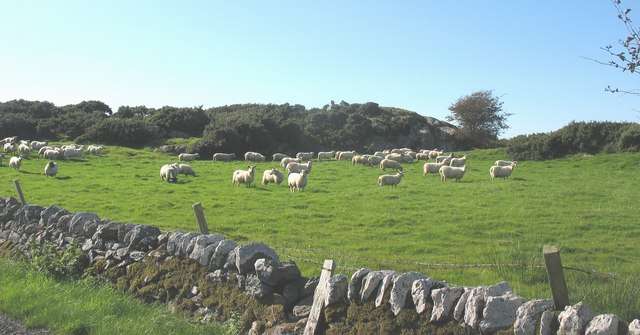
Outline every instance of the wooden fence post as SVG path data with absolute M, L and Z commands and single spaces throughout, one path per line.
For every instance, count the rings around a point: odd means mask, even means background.
M 543 251 L 549 282 L 553 297 L 555 310 L 563 310 L 566 305 L 567 307 L 570 303 L 568 294 L 568 290 L 564 276 L 560 257 L 560 253 L 557 247 L 553 246 L 544 246 Z
M 23 206 L 27 204 L 23 193 L 18 180 L 16 179 L 13 180 L 13 181 L 16 191 L 17 192 Z
M 335 268 L 335 264 L 333 260 L 325 260 L 323 266 L 319 282 L 314 292 L 313 304 L 311 308 L 303 335 L 314 335 L 322 313 L 324 306 L 326 290 L 330 279 Z
M 203 234 L 209 234 L 209 230 L 208 227 L 201 203 L 194 203 L 192 206 L 196 216 L 198 223 L 200 231 Z

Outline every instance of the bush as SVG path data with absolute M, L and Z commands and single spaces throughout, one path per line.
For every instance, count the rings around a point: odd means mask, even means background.
M 106 144 L 128 146 L 140 146 L 147 143 L 153 139 L 151 127 L 147 122 L 139 119 L 107 118 L 97 122 L 86 130 L 85 134 L 76 139 L 77 142 L 94 142 Z

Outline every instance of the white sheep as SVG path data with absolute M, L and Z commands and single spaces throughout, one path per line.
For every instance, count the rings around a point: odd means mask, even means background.
M 385 159 L 390 160 L 392 160 L 398 162 L 402 162 L 402 160 L 403 154 L 397 153 L 390 153 L 385 156 Z
M 288 185 L 290 189 L 291 192 L 298 191 L 304 191 L 305 188 L 308 182 L 308 178 L 307 176 L 308 172 L 305 170 L 303 170 L 299 173 L 293 173 L 289 174 L 288 179 Z
M 346 160 L 350 161 L 353 157 L 355 155 L 355 151 L 339 151 L 341 152 L 337 153 L 336 159 L 339 160 Z
M 509 166 L 513 164 L 517 164 L 517 161 L 501 160 L 497 160 L 494 165 L 497 166 Z
M 416 154 L 416 160 L 427 160 L 429 159 L 429 155 L 430 154 L 421 152 Z
M 507 166 L 492 166 L 490 169 L 490 175 L 493 181 L 496 178 L 500 178 L 507 179 L 512 173 L 516 166 L 516 162 L 511 162 L 513 163 Z
M 102 153 L 100 152 L 105 148 L 101 145 L 96 146 L 94 145 L 90 145 L 87 150 L 91 154 L 98 156 Z
M 62 153 L 60 150 L 54 149 L 48 149 L 44 151 L 43 157 L 46 159 L 61 159 L 62 157 Z
M 18 147 L 18 152 L 22 155 L 29 155 L 31 151 L 31 149 L 28 145 L 28 144 L 21 143 Z
M 41 157 L 43 156 L 45 151 L 48 150 L 52 150 L 55 148 L 51 146 L 43 146 L 45 147 L 41 147 L 38 152 L 38 156 Z
M 46 164 L 44 168 L 44 172 L 45 176 L 49 177 L 50 176 L 55 178 L 57 173 L 58 173 L 58 164 L 52 161 L 50 161 L 50 162 Z
M 285 168 L 285 170 L 287 166 L 290 162 L 294 162 L 301 163 L 301 160 L 297 158 L 287 157 L 289 156 L 282 158 L 280 163 L 281 167 Z
M 250 187 L 250 185 L 254 180 L 256 166 L 248 166 L 248 170 L 235 170 L 232 176 L 232 185 L 234 185 L 243 183 L 247 186 L 245 187 Z
M 296 158 L 298 158 L 302 160 L 303 161 L 310 161 L 314 156 L 314 152 L 299 152 L 296 154 Z
M 432 158 L 437 158 L 437 157 L 442 155 L 443 153 L 443 151 L 436 149 L 429 151 L 429 157 Z
M 33 150 L 39 150 L 43 147 L 47 146 L 48 145 L 48 141 L 31 141 L 30 145 Z
M 445 165 L 444 165 L 440 168 L 439 172 L 441 177 L 441 181 L 444 182 L 448 179 L 450 179 L 455 178 L 456 182 L 459 182 L 460 180 L 464 175 L 466 171 L 466 165 L 462 167 L 453 167 Z
M 180 174 L 194 176 L 196 176 L 196 174 L 192 167 L 186 164 L 184 164 L 174 163 L 175 166 L 177 166 L 179 173 Z
M 66 158 L 78 157 L 82 157 L 83 155 L 83 150 L 78 148 L 71 147 L 67 147 L 62 150 L 62 156 Z
M 457 158 L 452 158 L 450 161 L 449 165 L 455 167 L 461 167 L 465 165 L 466 165 L 467 155 L 465 154 L 464 156 Z
M 334 150 L 327 152 L 318 152 L 317 159 L 318 157 L 318 161 L 322 160 L 323 159 L 334 159 L 336 154 L 336 151 Z
M 182 153 L 178 155 L 179 162 L 180 161 L 194 161 L 198 158 L 200 157 L 199 153 L 190 154 L 188 153 Z
M 294 173 L 299 173 L 303 170 L 306 170 L 308 175 L 311 171 L 312 167 L 312 161 L 305 163 L 291 162 L 287 164 L 286 169 L 289 174 Z
M 161 167 L 160 172 L 160 173 L 162 180 L 172 183 L 177 183 L 178 179 L 179 170 L 176 164 L 166 164 Z
M 284 178 L 284 176 L 282 172 L 276 169 L 268 169 L 270 170 L 266 170 L 263 172 L 262 183 L 264 185 L 266 185 L 271 182 L 272 183 L 281 184 Z
M 236 157 L 235 153 L 215 153 L 214 155 L 213 153 L 212 160 L 215 161 L 230 161 L 235 159 Z
M 368 156 L 369 165 L 372 166 L 379 166 L 380 162 L 385 158 L 378 156 L 374 155 L 372 156 Z
M 287 157 L 287 155 L 283 153 L 274 153 L 272 156 L 272 161 L 275 162 L 281 161 L 283 158 Z
M 430 162 L 423 164 L 423 176 L 425 176 L 429 173 L 439 173 L 440 168 L 445 165 L 441 163 L 428 163 Z
M 17 136 L 12 136 L 14 137 L 8 137 L 1 140 L 0 139 L 0 144 L 4 144 L 3 145 L 7 143 L 14 143 L 16 142 L 18 138 Z
M 381 170 L 385 172 L 386 168 L 391 168 L 396 170 L 397 171 L 403 171 L 403 168 L 399 162 L 393 160 L 387 159 L 383 159 L 380 163 L 379 165 Z
M 15 144 L 11 143 L 5 143 L 3 148 L 5 153 L 14 153 L 16 151 L 16 147 Z
M 259 162 L 263 162 L 266 160 L 265 156 L 260 153 L 256 152 L 246 152 L 244 156 L 246 162 L 247 161 Z
M 22 156 L 17 156 L 19 157 L 14 156 L 10 158 L 9 162 L 9 166 L 10 168 L 14 168 L 18 172 L 20 168 L 22 163 Z
M 360 155 L 354 155 L 352 158 L 351 163 L 352 161 L 352 165 L 360 164 L 365 165 L 369 165 L 369 163 L 368 156 Z
M 394 175 L 386 174 L 382 175 L 378 177 L 378 182 L 379 186 L 384 186 L 388 185 L 394 187 L 395 187 L 399 184 L 401 180 L 404 175 L 402 171 L 400 171 Z
M 450 161 L 453 157 L 453 153 L 450 153 L 450 154 L 446 156 L 442 155 L 436 157 L 436 163 L 444 163 L 445 165 L 449 165 Z

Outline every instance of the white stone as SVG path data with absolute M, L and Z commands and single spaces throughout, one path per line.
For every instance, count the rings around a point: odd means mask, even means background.
M 589 323 L 586 329 L 585 335 L 616 335 L 619 333 L 618 329 L 620 325 L 621 321 L 617 315 L 609 314 L 602 314 L 594 317 Z
M 639 319 L 635 319 L 629 324 L 628 331 L 629 335 L 640 335 L 640 321 Z
M 397 276 L 396 272 L 388 274 L 383 278 L 381 285 L 379 287 L 377 295 L 375 301 L 375 305 L 376 307 L 380 307 L 384 302 L 384 297 L 387 292 L 391 289 L 393 282 L 393 281 Z
M 364 277 L 360 294 L 361 301 L 365 302 L 370 299 L 373 294 L 377 292 L 378 288 L 382 281 L 385 276 L 390 273 L 395 273 L 394 271 L 386 270 L 381 270 L 377 271 L 371 271 Z
M 431 278 L 427 278 L 423 279 L 419 279 L 414 281 L 412 285 L 411 292 L 413 302 L 416 307 L 416 311 L 418 314 L 422 313 L 426 311 L 428 299 L 431 297 L 431 293 L 432 289 L 437 288 L 444 286 L 442 282 L 437 281 Z
M 458 301 L 455 307 L 453 316 L 455 321 L 459 321 L 463 320 L 465 313 L 465 309 L 466 303 L 471 293 L 471 289 L 465 288 L 465 290 Z
M 545 310 L 542 314 L 540 321 L 540 335 L 552 335 L 552 325 L 556 319 L 556 318 L 555 314 L 551 311 L 549 310 Z
M 463 287 L 445 287 L 443 288 L 431 290 L 431 296 L 434 303 L 430 322 L 443 322 L 448 321 L 451 316 L 457 301 L 461 297 L 465 290 Z
M 533 300 L 525 303 L 519 307 L 516 313 L 516 319 L 514 325 L 514 335 L 534 335 L 537 321 L 545 310 L 552 309 L 554 304 L 552 300 Z
M 594 318 L 594 313 L 592 309 L 581 302 L 573 306 L 567 306 L 564 311 L 560 313 L 559 317 L 560 324 L 558 332 L 558 335 L 580 335 L 584 333 L 587 325 Z
M 483 334 L 490 334 L 500 330 L 511 328 L 515 321 L 517 309 L 527 301 L 523 298 L 516 295 L 511 292 L 509 292 L 502 296 L 494 297 L 492 296 L 486 297 L 484 310 L 483 311 L 483 319 L 479 325 L 480 329 Z
M 469 326 L 474 330 L 478 330 L 485 304 L 485 299 L 490 296 L 501 296 L 512 290 L 509 284 L 505 282 L 502 282 L 496 285 L 490 286 L 477 287 L 471 290 L 471 293 L 465 305 L 464 320 L 465 325 Z
M 391 311 L 397 316 L 400 311 L 404 307 L 411 290 L 414 281 L 416 280 L 426 278 L 422 274 L 414 272 L 408 272 L 399 276 L 393 280 L 393 287 L 391 291 L 390 303 L 391 305 Z

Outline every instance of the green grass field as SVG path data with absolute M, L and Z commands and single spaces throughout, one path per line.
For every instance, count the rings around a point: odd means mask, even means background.
M 20 173 L 8 168 L 8 156 L 0 170 L 0 196 L 17 196 L 11 180 L 19 180 L 28 202 L 45 206 L 55 204 L 75 212 L 89 211 L 111 220 L 154 225 L 164 230 L 178 229 L 195 231 L 199 229 L 191 205 L 201 201 L 211 231 L 241 243 L 260 241 L 272 246 L 283 259 L 294 259 L 306 276 L 318 275 L 323 259 L 333 258 L 338 266 L 337 272 L 349 275 L 358 268 L 416 271 L 456 285 L 490 285 L 506 279 L 517 293 L 528 298 L 550 298 L 542 254 L 543 245 L 552 244 L 560 248 L 564 266 L 583 270 L 565 270 L 572 302 L 584 301 L 600 312 L 617 313 L 625 318 L 640 317 L 640 302 L 632 298 L 640 294 L 639 269 L 640 210 L 637 205 L 640 192 L 640 154 L 635 153 L 574 156 L 559 160 L 520 162 L 510 180 L 490 180 L 488 170 L 495 160 L 506 158 L 501 149 L 469 151 L 467 172 L 460 183 L 440 181 L 439 176 L 422 174 L 422 163 L 405 164 L 405 177 L 397 188 L 377 186 L 377 177 L 382 174 L 379 168 L 355 166 L 343 161 L 314 162 L 306 191 L 292 194 L 285 185 L 260 185 L 262 171 L 278 165 L 270 162 L 257 164 L 255 188 L 232 187 L 231 172 L 248 167 L 244 161 L 220 162 L 201 160 L 191 163 L 198 177 L 181 177 L 177 184 L 162 183 L 159 173 L 160 165 L 177 161 L 176 156 L 118 147 L 108 147 L 105 156 L 62 161 L 57 179 L 47 178 L 42 174 L 46 160 L 35 157 L 25 159 Z

